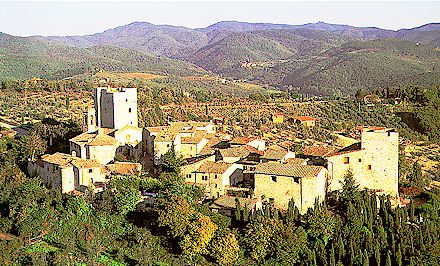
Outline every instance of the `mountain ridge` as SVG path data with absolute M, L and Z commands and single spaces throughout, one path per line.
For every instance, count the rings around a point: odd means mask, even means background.
M 437 80 L 439 65 L 440 23 L 430 23 L 408 29 L 391 30 L 374 27 L 358 27 L 347 25 L 320 22 L 297 25 L 266 23 L 254 23 L 235 21 L 221 21 L 203 28 L 192 28 L 169 25 L 157 25 L 147 22 L 137 21 L 97 33 L 83 36 L 41 36 L 19 37 L 2 33 L 0 37 L 0 78 L 27 77 L 31 75 L 43 75 L 50 76 L 67 68 L 68 73 L 96 67 L 108 70 L 116 69 L 120 71 L 149 71 L 174 75 L 206 73 L 202 68 L 216 75 L 271 85 L 277 87 L 300 87 L 302 91 L 320 94 L 328 94 L 340 91 L 342 95 L 352 92 L 356 88 L 382 86 L 387 78 L 392 81 L 389 85 L 399 85 L 399 82 L 408 82 L 408 76 L 414 77 L 414 83 L 432 83 Z M 377 72 L 381 68 L 385 73 Z

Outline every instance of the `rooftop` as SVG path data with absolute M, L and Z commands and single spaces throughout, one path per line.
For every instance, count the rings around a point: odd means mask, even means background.
M 311 156 L 324 157 L 334 153 L 335 152 L 339 149 L 339 148 L 331 146 L 317 145 L 313 145 L 311 146 L 305 146 L 303 149 L 303 154 L 307 156 Z
M 115 162 L 114 164 L 110 164 L 106 165 L 107 170 L 111 172 L 113 174 L 126 175 L 130 175 L 138 173 L 142 169 L 142 165 L 138 163 L 124 162 Z
M 100 163 L 96 160 L 92 159 L 84 159 L 67 154 L 57 152 L 57 153 L 53 154 L 49 154 L 43 155 L 41 159 L 42 161 L 60 166 L 61 168 L 65 168 L 69 167 L 74 166 L 78 168 L 87 168 L 100 167 Z
M 101 134 L 99 131 L 83 133 L 71 139 L 70 140 L 70 141 L 82 146 L 88 145 L 93 146 L 101 146 L 114 145 L 117 141 L 116 139 L 106 134 L 105 133 L 106 129 L 101 129 Z M 111 129 L 107 129 L 108 132 Z
M 244 145 L 244 146 L 235 147 L 224 149 L 220 149 L 220 153 L 222 157 L 247 157 L 250 153 L 254 153 L 258 154 L 263 155 L 263 151 L 259 151 L 253 147 L 248 145 Z
M 288 151 L 281 149 L 277 150 L 273 149 L 269 149 L 265 151 L 263 156 L 261 157 L 262 159 L 273 160 L 280 160 L 282 159 L 287 155 Z
M 267 163 L 262 163 L 257 166 L 255 172 L 257 174 L 275 175 L 282 176 L 296 177 L 305 178 L 313 178 L 317 176 L 324 168 L 320 166 L 302 165 L 295 164 L 289 163 L 285 163 L 269 162 Z
M 315 121 L 315 118 L 308 116 L 299 116 L 295 117 L 295 119 L 303 122 L 304 121 Z
M 204 162 L 198 169 L 197 172 L 210 173 L 218 174 L 222 174 L 234 164 L 222 162 L 216 162 L 206 161 L 208 162 Z

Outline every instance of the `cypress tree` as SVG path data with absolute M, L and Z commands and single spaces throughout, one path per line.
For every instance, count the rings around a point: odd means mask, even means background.
M 363 266 L 368 266 L 370 265 L 369 260 L 369 256 L 367 251 L 364 251 L 363 265 L 362 263 Z
M 332 266 L 336 266 L 335 252 L 334 248 L 335 249 L 333 244 L 332 242 L 329 256 L 329 265 Z
M 239 200 L 237 197 L 235 200 L 236 205 L 235 218 L 237 221 L 241 221 L 242 217 L 241 216 L 241 206 L 239 202 Z
M 379 248 L 379 244 L 376 240 L 376 245 L 374 247 L 374 254 L 376 265 L 376 266 L 380 266 L 381 260 L 381 256 Z
M 385 266 L 392 266 L 391 255 L 391 253 L 388 249 L 386 257 L 386 261 Z

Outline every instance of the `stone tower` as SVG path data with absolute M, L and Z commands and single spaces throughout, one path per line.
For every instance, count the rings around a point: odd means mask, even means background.
M 398 147 L 399 143 L 399 137 L 398 132 L 392 129 L 378 128 L 366 128 L 362 131 L 361 146 L 364 151 L 364 166 L 366 166 L 365 177 L 365 186 L 371 189 L 375 189 L 389 195 L 396 197 L 398 196 L 398 163 L 399 151 Z
M 96 119 L 96 123 L 97 127 L 119 129 L 127 125 L 138 127 L 137 108 L 137 88 L 120 88 L 100 87 L 94 89 L 94 96 Z
M 355 143 L 327 157 L 328 167 L 330 178 L 329 191 L 340 190 L 345 176 L 349 170 L 353 173 L 355 179 L 361 189 L 367 188 L 383 195 L 389 195 L 394 198 L 398 198 L 398 155 L 399 136 L 397 130 L 381 127 L 363 127 L 361 134 L 361 142 Z
M 97 130 L 96 113 L 96 112 L 95 108 L 88 108 L 87 111 L 84 112 L 83 117 L 83 132 L 93 132 Z

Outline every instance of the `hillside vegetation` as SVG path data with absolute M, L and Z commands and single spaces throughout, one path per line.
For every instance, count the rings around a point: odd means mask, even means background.
M 259 84 L 268 84 L 286 89 L 296 87 L 300 92 L 322 95 L 351 95 L 360 88 L 367 89 L 376 89 L 383 86 L 406 85 L 431 86 L 439 81 L 438 71 L 440 35 L 440 24 L 433 23 L 414 28 L 395 31 L 371 27 L 364 28 L 320 22 L 301 25 L 295 25 L 226 21 L 214 24 L 205 28 L 195 29 L 166 25 L 156 25 L 144 22 L 136 22 L 99 33 L 85 36 L 17 37 L 0 33 L 0 78 L 26 78 L 37 76 L 57 79 L 101 69 L 120 72 L 143 72 L 164 75 L 190 76 L 206 73 L 205 70 L 224 77 L 247 80 Z
M 168 58 L 149 55 L 133 50 L 119 48 L 112 46 L 96 46 L 88 48 L 80 48 L 72 47 L 47 41 L 38 37 L 17 37 L 5 34 L 0 34 L 0 78 L 23 79 L 30 78 L 36 76 L 51 78 L 62 78 L 99 69 L 103 69 L 113 71 L 142 71 L 160 74 L 189 75 L 204 73 L 203 70 L 189 63 Z

